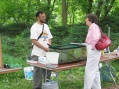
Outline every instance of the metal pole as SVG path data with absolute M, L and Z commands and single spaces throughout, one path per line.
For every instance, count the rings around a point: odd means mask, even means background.
M 2 61 L 2 48 L 1 37 L 1 33 L 0 35 L 0 68 L 4 67 L 3 66 Z
M 110 27 L 108 27 L 108 36 L 110 39 Z
M 108 36 L 110 39 L 110 27 L 108 27 Z M 110 53 L 110 49 L 108 45 L 107 52 L 108 53 Z

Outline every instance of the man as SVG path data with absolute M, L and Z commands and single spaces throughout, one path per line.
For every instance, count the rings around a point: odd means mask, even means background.
M 41 56 L 45 56 L 45 52 L 48 52 L 49 50 L 48 44 L 51 45 L 51 39 L 53 38 L 50 32 L 49 28 L 47 24 L 45 24 L 46 20 L 46 16 L 44 12 L 42 11 L 38 11 L 36 14 L 37 22 L 33 24 L 31 28 L 30 33 L 31 34 L 30 37 L 31 40 L 33 45 L 33 49 L 31 54 L 32 58 L 32 60 L 38 61 L 38 58 Z M 33 80 L 34 88 L 32 89 L 41 89 L 42 85 L 42 76 L 45 80 L 46 70 L 41 68 L 37 67 L 34 66 L 33 76 Z M 48 75 L 47 73 L 47 79 L 50 79 L 51 71 L 47 71 Z M 39 39 L 40 34 L 41 36 Z

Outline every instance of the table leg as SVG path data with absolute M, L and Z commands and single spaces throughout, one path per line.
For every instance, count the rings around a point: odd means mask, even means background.
M 112 73 L 112 71 L 110 61 L 107 61 L 106 64 L 109 68 L 110 74 L 112 78 L 115 85 L 117 85 L 116 81 Z
M 47 80 L 47 70 L 46 68 L 45 78 L 44 82 L 48 81 Z

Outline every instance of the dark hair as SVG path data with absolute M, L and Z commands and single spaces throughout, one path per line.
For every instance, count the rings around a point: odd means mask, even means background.
M 98 19 L 96 15 L 92 14 L 88 14 L 86 17 L 87 19 L 88 17 L 88 19 L 91 23 L 95 23 L 98 24 Z
M 39 11 L 36 13 L 36 17 L 40 16 L 39 15 L 39 14 L 43 14 L 45 12 L 41 11 Z

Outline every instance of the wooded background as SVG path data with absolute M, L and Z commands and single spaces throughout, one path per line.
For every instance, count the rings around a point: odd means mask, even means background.
M 91 13 L 93 13 L 97 15 L 99 19 L 100 24 L 101 23 L 105 21 L 106 21 L 107 18 L 111 18 L 108 16 L 112 16 L 114 17 L 110 19 L 116 18 L 118 19 L 119 14 L 118 9 L 119 11 L 119 1 L 117 0 L 16 0 L 1 0 L 0 3 L 0 24 L 1 26 L 12 23 L 21 23 L 32 24 L 35 20 L 35 13 L 39 10 L 45 11 L 47 15 L 47 23 L 52 26 L 53 25 L 61 25 L 63 26 L 76 24 L 80 22 L 84 22 L 86 14 Z M 109 26 L 109 22 L 105 24 L 108 24 Z
M 52 33 L 53 37 L 52 45 L 59 45 L 68 44 L 72 42 L 85 42 L 86 35 L 88 30 L 88 28 L 85 23 L 85 18 L 88 13 L 92 13 L 97 15 L 98 16 L 99 24 L 102 29 L 104 33 L 108 34 L 108 29 L 110 26 L 110 37 L 112 41 L 110 48 L 111 53 L 114 49 L 116 49 L 119 44 L 119 0 L 0 0 L 0 34 L 2 34 L 2 50 L 3 64 L 8 64 L 11 66 L 17 67 L 22 66 L 23 68 L 26 66 L 30 66 L 26 64 L 26 60 L 28 60 L 28 55 L 30 54 L 31 48 L 30 33 L 30 29 L 31 25 L 37 21 L 35 15 L 38 10 L 42 10 L 46 13 L 47 17 L 46 23 L 49 25 L 51 33 Z M 25 80 L 23 70 L 22 71 L 15 74 L 11 74 L 9 78 L 7 75 L 0 75 L 0 80 L 1 78 L 0 85 L 4 89 L 31 89 L 32 85 L 28 82 L 30 81 Z M 84 68 L 77 68 L 79 69 L 74 69 L 72 73 L 73 77 L 75 77 L 75 81 L 70 83 L 68 79 L 66 82 L 61 82 L 61 89 L 79 89 L 83 88 L 84 70 Z M 118 61 L 114 61 L 113 63 L 114 67 L 117 71 L 116 75 L 119 77 L 119 72 Z M 106 87 L 110 85 L 111 84 L 105 84 L 105 82 L 102 82 L 102 87 Z M 66 72 L 62 73 L 61 72 L 61 76 L 65 76 Z
M 119 22 L 119 11 L 118 13 L 119 7 L 119 0 L 16 0 L 1 0 L 0 5 L 0 33 L 1 33 L 7 36 L 14 37 L 16 38 L 16 36 L 19 37 L 24 38 L 24 36 L 28 38 L 30 35 L 29 31 L 32 24 L 37 20 L 35 16 L 36 12 L 39 10 L 41 10 L 45 12 L 47 16 L 47 18 L 46 22 L 49 26 L 52 34 L 53 34 L 54 38 L 53 39 L 53 44 L 67 44 L 71 42 L 85 42 L 85 39 L 87 32 L 88 27 L 85 24 L 85 17 L 88 13 L 92 13 L 97 15 L 98 16 L 99 24 L 103 31 L 106 33 L 108 32 L 108 27 L 112 28 L 111 29 L 111 35 L 110 37 L 113 42 L 114 40 L 114 45 L 112 45 L 112 49 L 116 48 L 118 46 L 119 32 L 118 26 Z

